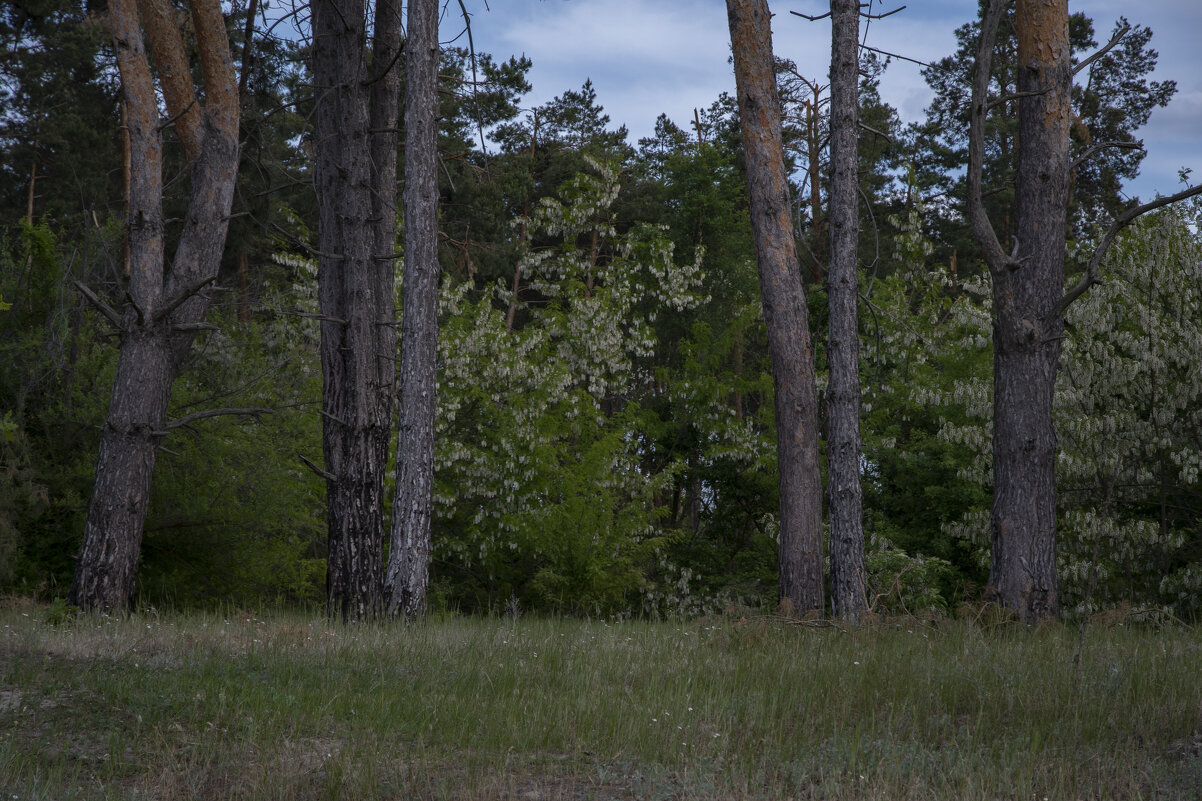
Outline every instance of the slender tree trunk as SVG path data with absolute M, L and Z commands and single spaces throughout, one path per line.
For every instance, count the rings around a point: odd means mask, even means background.
M 391 72 L 400 41 L 394 3 L 380 3 L 372 66 L 368 64 L 365 1 L 361 0 L 317 0 L 311 5 L 314 40 L 314 78 L 318 87 L 315 126 L 317 141 L 316 185 L 319 205 L 318 293 L 322 316 L 321 341 L 323 376 L 323 448 L 327 477 L 327 613 L 345 621 L 372 619 L 380 615 L 385 527 L 383 500 L 394 393 L 391 362 L 395 347 L 392 268 L 395 246 L 395 137 L 384 130 L 395 128 L 398 81 Z
M 765 0 L 727 0 L 743 139 L 746 156 L 750 205 L 762 299 L 774 379 L 778 448 L 780 505 L 780 598 L 799 614 L 823 610 L 823 581 L 821 492 L 818 452 L 817 396 L 808 316 L 792 227 L 781 135 L 781 107 L 776 86 L 771 45 L 770 14 Z
M 1067 0 L 1018 0 L 1016 15 L 1018 47 L 1018 91 L 1028 95 L 1019 99 L 1019 148 L 1016 181 L 1016 243 L 1010 255 L 1002 249 L 984 212 L 982 197 L 983 130 L 992 46 L 1005 1 L 991 0 L 986 8 L 978 54 L 970 135 L 969 206 L 974 234 L 986 256 L 993 282 L 994 316 L 994 391 L 993 452 L 994 498 L 991 521 L 992 562 L 989 584 L 1002 604 L 1028 621 L 1059 616 L 1056 550 L 1055 463 L 1057 441 L 1052 418 L 1053 400 L 1063 328 L 1064 255 L 1069 184 L 1069 139 L 1072 68 L 1068 32 Z
M 216 277 L 227 231 L 238 160 L 238 103 L 224 20 L 216 0 L 193 0 L 193 22 L 206 90 L 203 112 L 182 116 L 178 95 L 168 100 L 168 110 L 188 132 L 180 138 L 197 144 L 187 152 L 191 166 L 191 199 L 172 264 L 165 269 L 162 203 L 161 143 L 155 87 L 144 48 L 139 17 L 132 0 L 112 0 L 109 5 L 123 87 L 130 152 L 128 241 L 130 257 L 129 303 L 122 316 L 88 293 L 118 330 L 121 336 L 117 371 L 102 434 L 95 481 L 86 516 L 83 542 L 70 592 L 71 603 L 89 612 L 125 612 L 133 602 L 138 559 L 158 444 L 167 427 L 166 415 L 171 387 L 209 305 L 201 290 Z M 177 35 L 155 47 L 183 47 Z M 148 34 L 154 38 L 159 27 L 147 23 Z
M 834 615 L 856 621 L 866 609 L 861 473 L 860 408 L 857 247 L 859 235 L 857 185 L 858 99 L 858 0 L 832 0 L 831 133 L 832 180 L 830 198 L 831 258 L 828 276 L 829 321 L 828 359 L 830 371 L 827 399 L 829 430 L 827 446 L 830 529 L 831 581 Z
M 386 589 L 389 613 L 412 618 L 424 614 L 428 579 L 433 481 L 433 450 L 436 403 L 437 307 L 439 268 L 437 246 L 437 120 L 438 6 L 434 0 L 409 0 L 406 50 L 405 145 L 405 249 L 396 491 Z

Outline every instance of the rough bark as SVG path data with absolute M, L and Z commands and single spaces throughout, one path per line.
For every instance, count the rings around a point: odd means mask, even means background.
M 993 283 L 994 319 L 994 401 L 993 446 L 994 499 L 991 517 L 991 587 L 1001 604 L 1028 621 L 1059 616 L 1056 550 L 1055 462 L 1057 443 L 1052 413 L 1063 323 L 1064 256 L 1069 185 L 1072 64 L 1068 35 L 1068 0 L 1019 0 L 1017 4 L 1019 140 L 1015 211 L 1016 243 L 1012 253 L 1006 255 L 983 214 L 980 179 L 983 145 L 970 144 L 970 207 L 974 231 L 987 259 Z M 1003 0 L 992 0 L 986 10 L 974 88 L 973 139 L 981 139 L 992 42 Z
M 821 492 L 818 452 L 817 396 L 808 316 L 792 227 L 781 136 L 781 107 L 776 86 L 771 47 L 770 14 L 765 0 L 726 0 L 731 34 L 757 263 L 774 380 L 778 446 L 780 508 L 780 599 L 801 614 L 823 610 Z
M 323 449 L 327 478 L 327 613 L 345 622 L 372 619 L 380 615 L 385 529 L 383 498 L 394 395 L 391 364 L 395 347 L 393 293 L 395 166 L 395 140 L 384 129 L 395 128 L 397 81 L 391 73 L 399 43 L 399 28 L 393 3 L 382 3 L 372 66 L 368 64 L 366 10 L 364 0 L 317 0 L 311 5 L 314 46 L 314 78 L 318 88 L 315 115 L 318 222 L 318 296 L 322 316 L 321 347 L 323 378 Z
M 120 353 L 109 408 L 102 430 L 96 477 L 85 520 L 84 536 L 69 596 L 72 604 L 90 612 L 126 612 L 133 602 L 139 553 L 158 444 L 164 433 L 170 390 L 209 302 L 200 290 L 217 276 L 232 202 L 238 157 L 238 111 L 236 85 L 223 18 L 217 0 L 194 0 L 192 10 L 205 87 L 206 105 L 193 116 L 194 102 L 172 94 L 166 106 L 184 140 L 197 142 L 195 152 L 186 150 L 191 168 L 191 197 L 173 261 L 166 268 L 162 205 L 162 147 L 153 78 L 145 52 L 138 13 L 133 0 L 111 0 L 109 8 L 123 88 L 130 148 L 128 240 L 130 257 L 129 305 L 120 316 L 89 293 L 120 331 Z M 157 40 L 158 25 L 146 25 L 157 52 L 183 46 L 178 36 Z
M 832 0 L 831 131 L 831 155 L 832 173 L 830 197 L 831 257 L 828 278 L 829 325 L 828 354 L 830 377 L 826 395 L 829 427 L 827 446 L 832 603 L 835 616 L 857 621 L 866 608 L 861 472 L 860 407 L 857 253 L 859 228 L 857 186 L 858 97 L 858 38 L 859 0 Z
M 432 0 L 409 0 L 406 53 L 404 220 L 405 232 L 399 418 L 395 498 L 386 589 L 389 613 L 412 618 L 424 614 L 428 576 L 433 479 L 433 449 L 436 400 L 437 313 L 439 269 L 437 246 L 437 119 L 438 5 Z

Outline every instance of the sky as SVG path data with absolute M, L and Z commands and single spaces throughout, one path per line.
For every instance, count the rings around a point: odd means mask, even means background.
M 530 109 L 591 79 L 611 122 L 628 126 L 632 143 L 651 134 L 661 112 L 688 130 L 695 108 L 706 108 L 724 91 L 735 93 L 724 0 L 463 0 L 471 16 L 475 47 L 500 59 L 525 53 L 534 62 L 529 77 L 533 88 L 521 105 Z M 1202 180 L 1202 5 L 1198 0 L 1070 0 L 1070 10 L 1093 17 L 1097 40 L 1107 40 L 1119 15 L 1153 30 L 1152 47 L 1161 54 L 1153 80 L 1176 79 L 1179 90 L 1168 107 L 1155 110 L 1148 125 L 1137 133 L 1148 151 L 1140 177 L 1125 189 L 1145 200 L 1180 190 L 1179 169 L 1193 168 L 1195 180 Z M 860 23 L 868 45 L 921 61 L 933 61 L 955 51 L 954 29 L 974 17 L 977 0 L 874 0 L 873 13 L 908 7 L 887 18 Z M 790 10 L 817 16 L 830 8 L 824 0 L 771 0 L 775 55 L 795 60 L 802 74 L 828 83 L 830 20 L 811 22 L 789 14 Z M 920 120 L 931 95 L 915 64 L 894 60 L 882 80 L 881 95 L 907 122 Z M 463 24 L 454 2 L 440 29 L 444 42 L 462 32 Z

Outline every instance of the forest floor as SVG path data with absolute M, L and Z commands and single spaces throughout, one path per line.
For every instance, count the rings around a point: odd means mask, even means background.
M 702 799 L 924 799 L 1202 799 L 1202 632 L 1184 627 L 1148 627 L 1121 620 L 1086 627 L 994 625 L 975 619 L 877 622 L 855 628 L 811 625 L 738 613 L 690 622 L 610 622 L 536 618 L 435 617 L 421 624 L 345 627 L 293 613 L 142 613 L 126 619 L 78 619 L 58 608 L 12 598 L 0 603 L 0 789 L 3 799 L 429 799 L 499 801 Z

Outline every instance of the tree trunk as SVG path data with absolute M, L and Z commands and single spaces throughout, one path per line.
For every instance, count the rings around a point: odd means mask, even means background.
M 323 448 L 327 477 L 327 613 L 344 621 L 371 620 L 380 614 L 385 523 L 383 501 L 394 392 L 395 313 L 393 308 L 395 240 L 395 137 L 398 79 L 394 72 L 400 36 L 397 9 L 392 1 L 379 3 L 372 64 L 369 69 L 366 36 L 366 6 L 363 0 L 316 0 L 312 5 L 315 81 L 318 87 L 315 126 L 317 141 L 316 185 L 319 208 L 318 292 L 322 317 L 321 344 L 323 379 Z
M 437 246 L 438 242 L 437 127 L 438 6 L 433 0 L 410 0 L 405 63 L 406 73 L 405 123 L 406 132 L 404 201 L 405 245 L 397 470 L 391 545 L 386 583 L 388 612 L 412 618 L 424 614 L 428 576 L 433 480 L 433 449 L 436 406 L 437 306 L 439 268 Z
M 1063 315 L 1057 308 L 1064 290 L 1064 259 L 1069 185 L 1072 63 L 1069 41 L 1067 0 L 1019 0 L 1017 6 L 1018 92 L 1032 94 L 1019 100 L 1019 147 L 1016 180 L 1016 228 L 1021 264 L 993 271 L 994 321 L 994 501 L 991 520 L 992 560 L 990 582 L 1005 605 L 1028 620 L 1059 616 L 1056 546 L 1055 466 L 1057 442 L 1052 419 L 1054 392 L 1063 332 Z
M 109 407 L 102 431 L 96 477 L 86 516 L 83 542 L 69 596 L 71 603 L 89 612 L 126 612 L 133 602 L 137 567 L 158 442 L 165 432 L 170 390 L 209 304 L 200 291 L 217 276 L 228 223 L 238 163 L 238 112 L 237 93 L 224 21 L 217 0 L 193 0 L 192 12 L 207 98 L 202 113 L 183 115 L 177 94 L 168 99 L 167 110 L 187 132 L 180 137 L 197 145 L 187 153 L 191 167 L 191 196 L 171 268 L 165 268 L 162 202 L 161 142 L 156 94 L 143 43 L 139 16 L 132 0 L 111 0 L 109 7 L 123 87 L 130 152 L 128 237 L 130 258 L 129 304 L 122 316 L 88 293 L 120 333 L 120 354 Z M 156 49 L 182 47 L 178 35 L 156 43 Z M 148 34 L 154 38 L 162 26 L 146 25 Z
M 778 446 L 780 508 L 780 593 L 783 604 L 791 605 L 797 614 L 823 610 L 823 576 L 820 472 L 818 454 L 817 396 L 808 315 L 792 227 L 781 136 L 781 107 L 776 86 L 771 45 L 770 14 L 765 0 L 727 0 L 743 139 L 745 149 L 752 224 L 774 382 Z
M 1012 253 L 1006 254 L 994 234 L 982 207 L 983 128 L 993 41 L 1005 2 L 991 0 L 982 23 L 970 134 L 969 205 L 974 234 L 986 255 L 993 283 L 994 315 L 994 389 L 993 454 L 994 500 L 991 519 L 991 587 L 1002 605 L 1029 621 L 1059 616 L 1056 550 L 1055 463 L 1057 442 L 1051 414 L 1063 327 L 1064 259 L 1069 182 L 1070 95 L 1072 72 L 1067 0 L 1019 0 L 1017 5 L 1018 91 L 1028 95 L 1019 99 L 1019 149 L 1016 182 L 1016 242 Z
M 85 519 L 84 537 L 69 595 L 71 604 L 89 612 L 123 613 L 133 607 L 140 548 L 159 440 L 166 423 L 167 402 L 173 379 L 169 347 L 160 332 L 141 330 L 123 336 L 108 413 L 102 429 L 95 481 Z
M 831 257 L 828 279 L 829 321 L 828 359 L 830 374 L 827 396 L 829 431 L 827 444 L 832 602 L 835 616 L 857 621 L 866 608 L 861 474 L 860 409 L 857 248 L 859 235 L 857 185 L 858 95 L 858 0 L 832 0 L 831 133 L 832 176 L 830 197 Z

